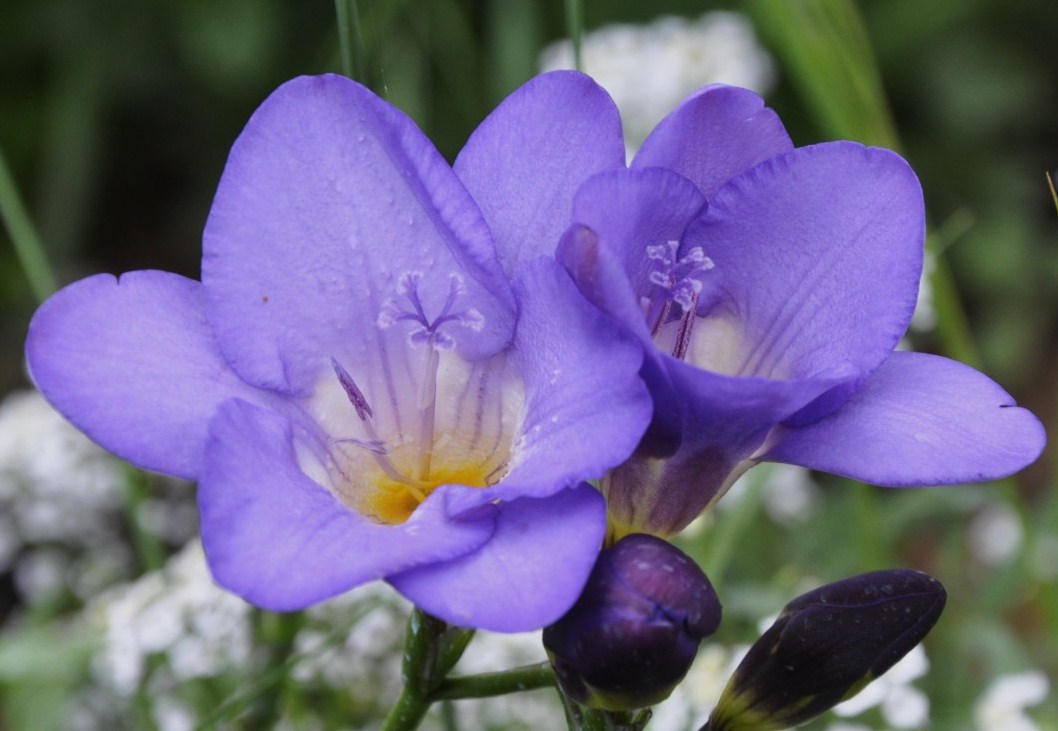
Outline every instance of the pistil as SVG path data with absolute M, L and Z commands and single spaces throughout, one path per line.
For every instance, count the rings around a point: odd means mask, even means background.
M 653 266 L 647 278 L 656 287 L 646 299 L 644 316 L 652 337 L 656 342 L 664 326 L 678 317 L 680 320 L 671 351 L 673 356 L 682 360 L 690 347 L 692 333 L 697 315 L 697 305 L 703 286 L 701 277 L 715 265 L 704 253 L 701 247 L 693 247 L 682 257 L 678 257 L 680 242 L 669 241 L 664 244 L 647 246 L 646 253 Z
M 431 334 L 427 349 L 427 360 L 419 392 L 418 407 L 420 414 L 420 422 L 418 446 L 418 480 L 428 481 L 430 477 L 433 444 L 434 440 L 436 412 L 437 377 L 440 361 L 440 353 L 435 344 Z
M 389 299 L 384 304 L 377 321 L 380 328 L 386 329 L 401 321 L 411 323 L 408 342 L 414 346 L 426 346 L 427 355 L 417 402 L 420 417 L 418 439 L 417 480 L 427 483 L 431 477 L 432 452 L 435 433 L 437 378 L 440 361 L 440 351 L 453 348 L 456 342 L 449 333 L 442 331 L 442 327 L 459 326 L 476 331 L 481 331 L 484 320 L 478 311 L 472 308 L 456 310 L 455 303 L 465 292 L 462 278 L 456 274 L 449 274 L 448 293 L 440 312 L 432 320 L 426 313 L 419 291 L 419 285 L 423 277 L 422 272 L 405 272 L 399 277 L 397 291 L 410 308 L 395 299 Z

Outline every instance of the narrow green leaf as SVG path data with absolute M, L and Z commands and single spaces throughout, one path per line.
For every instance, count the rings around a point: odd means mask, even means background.
M 11 240 L 24 273 L 37 300 L 41 302 L 57 290 L 57 281 L 49 264 L 42 243 L 19 194 L 10 170 L 2 151 L 0 149 L 0 216 Z
M 360 26 L 357 4 L 357 0 L 335 0 L 342 71 L 345 76 L 367 85 L 363 43 Z
M 583 11 L 581 0 L 564 0 L 567 31 L 573 46 L 574 66 L 577 71 L 583 71 L 582 59 Z

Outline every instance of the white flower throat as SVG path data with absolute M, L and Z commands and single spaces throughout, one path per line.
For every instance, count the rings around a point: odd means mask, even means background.
M 423 272 L 406 272 L 399 277 L 395 297 L 385 300 L 375 323 L 381 332 L 401 327 L 407 335 L 397 363 L 380 351 L 378 368 L 359 367 L 355 378 L 335 357 L 331 359 L 331 372 L 322 376 L 307 409 L 327 435 L 327 446 L 315 460 L 301 460 L 305 472 L 326 486 L 348 506 L 375 521 L 386 524 L 404 523 L 434 489 L 448 483 L 483 488 L 496 483 L 507 472 L 524 405 L 524 384 L 504 352 L 476 364 L 461 359 L 455 349 L 459 328 L 480 332 L 486 320 L 477 309 L 459 306 L 465 292 L 461 276 L 449 274 L 447 297 L 432 318 L 420 295 Z

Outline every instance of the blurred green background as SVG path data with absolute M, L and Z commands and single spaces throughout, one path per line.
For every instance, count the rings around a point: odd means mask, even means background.
M 1029 0 L 918 0 L 707 2 L 583 1 L 586 30 L 614 22 L 646 22 L 666 13 L 695 17 L 710 9 L 745 11 L 777 65 L 776 85 L 768 97 L 799 145 L 843 137 L 900 148 L 922 179 L 933 233 L 937 327 L 913 335 L 914 347 L 965 359 L 987 372 L 1058 434 L 1055 405 L 1058 383 L 1058 214 L 1043 176 L 1058 166 L 1058 3 Z M 278 84 L 295 75 L 340 70 L 334 5 L 283 0 L 5 0 L 0 11 L 0 147 L 61 284 L 93 272 L 156 268 L 198 277 L 201 231 L 229 146 L 255 107 Z M 721 641 L 749 640 L 760 605 L 777 610 L 806 576 L 827 581 L 882 566 L 908 565 L 935 573 L 950 588 L 950 609 L 927 644 L 933 671 L 921 684 L 933 701 L 934 728 L 971 729 L 971 703 L 1000 674 L 1034 668 L 1058 679 L 1058 502 L 1053 447 L 1035 465 L 1006 483 L 923 491 L 884 491 L 821 478 L 822 508 L 796 526 L 770 523 L 751 500 L 721 517 L 693 546 L 727 595 L 728 618 Z M 414 118 L 449 160 L 489 109 L 536 72 L 539 50 L 567 33 L 563 3 L 519 0 L 360 0 L 359 9 L 367 82 Z M 26 385 L 21 348 L 36 299 L 6 232 L 0 230 L 0 395 Z M 977 559 L 970 547 L 973 521 L 997 505 L 1016 517 L 1022 531 L 1016 552 L 998 565 Z M 1058 729 L 1058 703 L 1051 699 L 1033 713 L 1044 729 Z M 0 588 L 4 616 L 18 600 L 5 578 Z M 0 672 L 0 689 L 18 680 Z

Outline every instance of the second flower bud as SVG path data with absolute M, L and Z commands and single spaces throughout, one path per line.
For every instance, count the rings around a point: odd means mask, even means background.
M 722 610 L 712 585 L 696 563 L 668 542 L 643 534 L 632 534 L 601 552 L 580 598 L 567 614 L 544 631 L 543 641 L 564 693 L 583 705 L 617 712 L 648 707 L 666 699 L 690 668 L 702 639 L 717 630 Z

